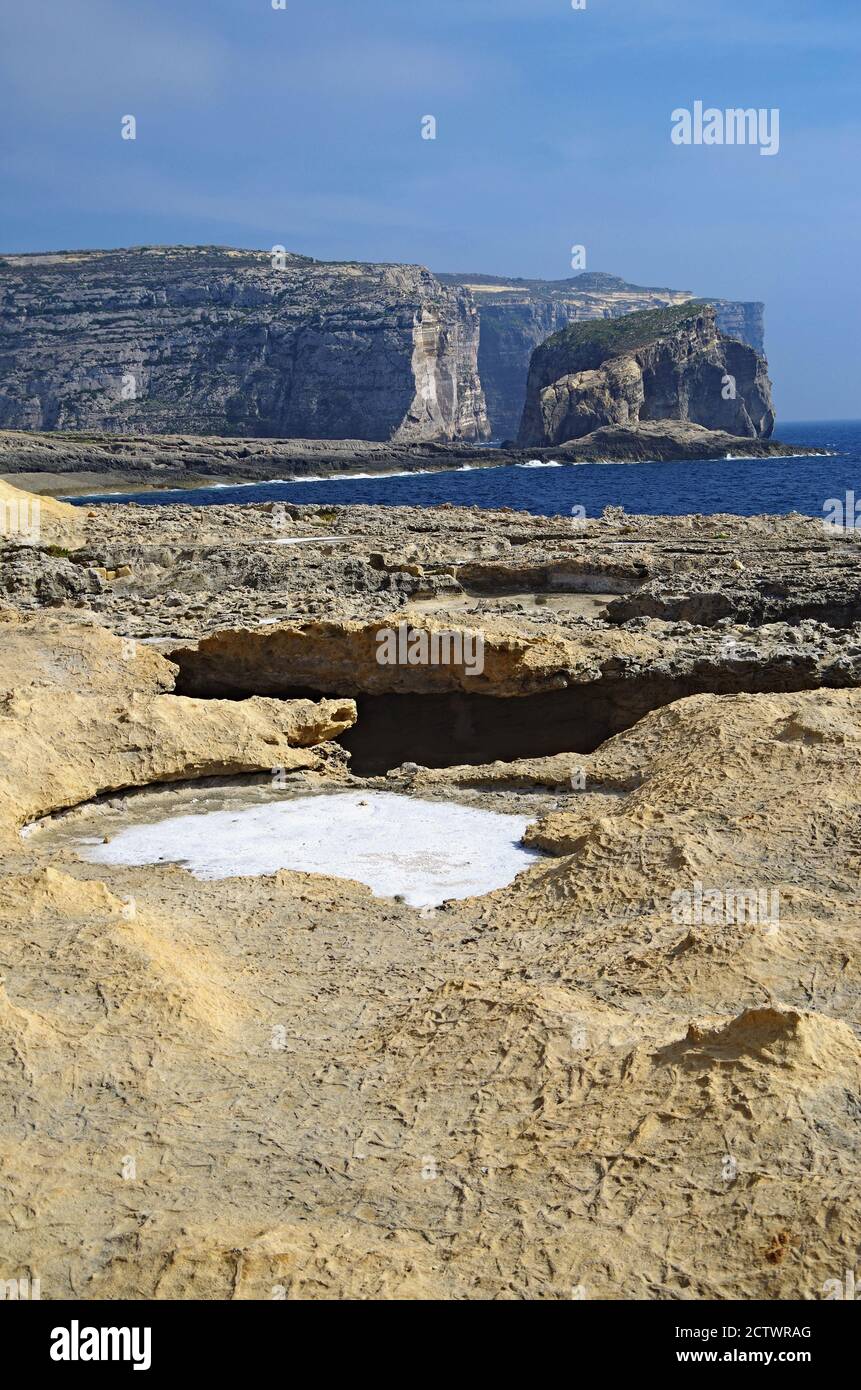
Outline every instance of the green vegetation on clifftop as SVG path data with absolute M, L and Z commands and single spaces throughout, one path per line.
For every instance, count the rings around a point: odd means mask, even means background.
M 644 346 L 656 339 L 675 332 L 681 327 L 708 311 L 714 312 L 711 306 L 700 300 L 691 300 L 680 304 L 654 310 L 637 311 L 617 318 L 576 322 L 547 339 L 540 350 L 556 350 L 560 348 L 579 349 L 587 347 L 600 354 L 603 360 Z

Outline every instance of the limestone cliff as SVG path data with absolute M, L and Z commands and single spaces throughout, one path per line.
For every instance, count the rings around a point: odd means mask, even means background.
M 668 308 L 631 314 L 620 319 L 573 325 L 548 339 L 532 356 L 519 441 L 524 446 L 554 445 L 585 436 L 602 427 L 660 420 L 685 421 L 748 438 L 770 437 L 775 421 L 766 361 L 755 350 L 718 332 L 714 306 L 694 301 Z
M 477 367 L 478 313 L 468 292 L 441 285 L 428 271 L 418 266 L 326 263 L 286 253 L 278 269 L 270 253 L 211 247 L 139 247 L 128 250 L 70 252 L 0 257 L 0 426 L 31 430 L 96 429 L 112 433 L 180 433 L 288 437 L 429 440 L 483 439 L 489 432 Z
M 626 314 L 682 303 L 692 298 L 690 291 L 638 286 L 613 275 L 589 272 L 558 281 L 496 277 L 479 274 L 437 274 L 444 284 L 469 290 L 480 310 L 481 326 L 478 364 L 493 436 L 501 440 L 515 438 L 524 404 L 528 368 L 533 351 L 551 335 L 578 321 L 618 317 Z M 704 298 L 715 305 L 718 329 L 726 335 L 740 340 L 760 353 L 764 352 L 763 303 L 739 302 Z

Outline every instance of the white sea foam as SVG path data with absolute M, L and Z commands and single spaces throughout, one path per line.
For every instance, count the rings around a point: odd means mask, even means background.
M 354 481 L 365 480 L 372 481 L 380 479 L 420 476 L 424 476 L 436 471 L 454 471 L 452 470 L 421 470 L 417 469 L 392 472 L 360 473 L 352 473 L 340 475 L 320 475 L 291 479 L 291 483 L 310 483 L 340 481 Z
M 778 461 L 782 462 L 794 459 L 810 459 L 822 457 L 834 457 L 839 456 L 834 452 L 825 450 L 822 454 L 797 453 L 782 455 L 734 455 L 728 452 L 724 458 L 729 461 L 754 461 L 768 463 Z

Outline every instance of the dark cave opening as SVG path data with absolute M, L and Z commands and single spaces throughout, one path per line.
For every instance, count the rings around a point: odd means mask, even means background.
M 634 725 L 651 711 L 689 695 L 701 693 L 731 694 L 813 688 L 816 683 L 803 678 L 786 681 L 786 672 L 769 682 L 764 673 L 757 673 L 759 679 L 732 678 L 726 671 L 705 678 L 688 675 L 682 678 L 655 677 L 593 683 L 521 697 L 478 696 L 460 693 L 355 695 L 359 717 L 355 726 L 337 739 L 351 754 L 351 771 L 360 776 L 378 776 L 407 761 L 431 768 L 481 764 L 545 756 L 563 752 L 590 753 L 612 736 Z
M 351 753 L 351 770 L 359 776 L 379 775 L 407 761 L 434 768 L 465 764 L 475 765 L 568 751 L 587 752 L 605 737 L 570 689 L 517 698 L 498 698 L 457 693 L 435 694 L 393 694 L 357 697 L 358 719 L 356 725 L 337 740 Z
M 503 762 L 562 753 L 590 753 L 615 734 L 631 727 L 651 711 L 694 694 L 777 693 L 813 689 L 823 685 L 816 671 L 803 663 L 761 667 L 717 667 L 710 664 L 676 677 L 663 672 L 626 676 L 608 674 L 601 680 L 523 696 L 474 695 L 461 692 L 369 694 L 343 687 L 336 690 L 289 686 L 286 682 L 243 680 L 244 689 L 226 679 L 181 674 L 176 693 L 206 698 L 247 699 L 251 694 L 286 699 L 355 698 L 358 714 L 356 725 L 336 739 L 351 755 L 351 770 L 358 776 L 378 776 L 409 761 L 430 768 Z

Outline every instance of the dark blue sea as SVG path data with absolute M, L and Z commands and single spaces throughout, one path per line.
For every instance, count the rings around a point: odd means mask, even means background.
M 143 505 L 248 503 L 271 500 L 305 504 L 350 504 L 433 506 L 443 503 L 492 509 L 506 507 L 544 515 L 570 515 L 574 506 L 584 507 L 587 518 L 598 516 L 606 505 L 620 505 L 633 514 L 784 514 L 792 511 L 822 517 L 826 501 L 853 491 L 861 498 L 861 421 L 785 423 L 775 434 L 780 440 L 827 449 L 834 456 L 751 459 L 735 457 L 709 461 L 615 465 L 575 464 L 462 469 L 433 473 L 267 483 L 130 494 L 114 494 L 72 499 L 77 503 L 130 501 Z M 738 455 L 744 454 L 744 441 L 739 439 Z

